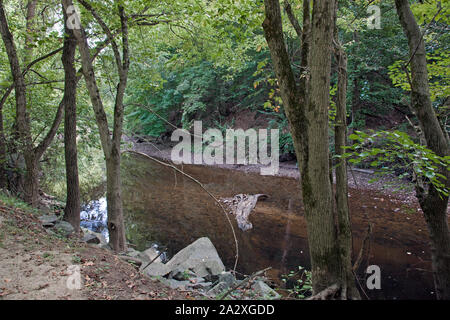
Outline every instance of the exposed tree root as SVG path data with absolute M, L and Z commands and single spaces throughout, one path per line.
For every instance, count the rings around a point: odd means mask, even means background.
M 327 300 L 332 299 L 341 288 L 338 284 L 334 284 L 332 285 L 313 296 L 310 297 L 306 300 Z

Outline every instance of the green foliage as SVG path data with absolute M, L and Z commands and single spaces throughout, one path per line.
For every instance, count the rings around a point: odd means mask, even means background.
M 1 190 L 0 191 L 0 202 L 1 202 L 7 206 L 13 208 L 17 208 L 22 210 L 28 212 L 35 214 L 38 214 L 39 212 L 37 209 L 33 208 L 22 200 L 21 199 L 11 195 L 8 193 Z
M 288 292 L 296 298 L 299 299 L 304 299 L 312 295 L 312 273 L 304 268 L 298 265 L 298 271 L 291 271 L 286 275 L 282 275 L 282 281 L 292 287 L 288 289 Z
M 427 65 L 430 88 L 431 100 L 433 101 L 450 96 L 450 54 L 448 50 L 439 49 L 434 52 L 426 54 L 428 62 Z M 411 87 L 404 69 L 405 61 L 399 60 L 389 67 L 389 74 L 394 85 L 401 88 L 406 91 L 411 91 Z M 410 64 L 407 69 L 410 74 Z
M 411 173 L 418 177 L 430 182 L 438 192 L 444 195 L 448 195 L 449 190 L 445 187 L 446 177 L 441 173 L 442 167 L 445 170 L 450 170 L 450 156 L 440 157 L 427 148 L 415 142 L 409 137 L 407 133 L 399 131 L 382 131 L 366 133 L 357 130 L 355 133 L 350 135 L 349 139 L 354 140 L 354 144 L 345 148 L 347 152 L 343 155 L 351 163 L 355 165 L 360 164 L 364 162 L 369 163 L 371 167 L 378 169 L 379 174 L 395 173 L 396 169 L 401 169 L 402 173 L 399 178 L 411 177 Z

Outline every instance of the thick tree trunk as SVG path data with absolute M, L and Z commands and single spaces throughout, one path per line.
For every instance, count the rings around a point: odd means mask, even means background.
M 18 148 L 24 155 L 25 161 L 27 168 L 24 199 L 33 206 L 37 205 L 38 197 L 38 181 L 29 179 L 37 179 L 37 164 L 34 158 L 32 149 L 31 128 L 29 116 L 26 107 L 26 90 L 25 81 L 22 73 L 13 38 L 9 28 L 3 5 L 3 1 L 0 1 L 0 30 L 9 60 L 11 71 L 13 77 L 16 102 L 16 120 L 19 140 L 18 143 Z
M 340 261 L 333 210 L 332 191 L 329 178 L 328 117 L 331 63 L 334 7 L 336 1 L 314 1 L 312 16 L 311 43 L 308 62 L 310 70 L 310 77 L 308 89 L 308 101 L 306 111 L 306 116 L 308 120 L 308 157 L 302 165 L 302 186 L 308 232 L 308 238 L 312 260 L 312 275 L 315 280 L 313 284 L 314 292 L 319 292 L 336 283 L 341 284 L 341 271 Z
M 80 197 L 77 154 L 77 127 L 76 102 L 77 80 L 76 70 L 74 66 L 75 52 L 77 44 L 76 39 L 73 34 L 73 31 L 65 26 L 65 31 L 66 35 L 64 43 L 64 47 L 62 57 L 62 61 L 65 72 L 65 84 L 63 102 L 65 111 L 64 126 L 65 163 L 66 167 L 66 188 L 67 192 L 66 205 L 64 215 L 64 220 L 68 221 L 74 228 L 77 233 L 80 231 Z M 64 9 L 64 19 L 68 19 Z
M 333 211 L 332 192 L 329 176 L 328 125 L 328 115 L 331 60 L 331 47 L 333 31 L 333 20 L 335 1 L 314 1 L 311 28 L 310 32 L 304 32 L 302 48 L 302 64 L 307 62 L 307 66 L 302 66 L 307 73 L 303 75 L 300 85 L 296 85 L 288 55 L 285 49 L 279 1 L 275 0 L 265 0 L 265 7 L 266 17 L 263 24 L 265 35 L 271 54 L 272 60 L 279 83 L 281 95 L 284 103 L 287 117 L 289 121 L 296 151 L 300 164 L 302 192 L 308 231 L 308 237 L 311 259 L 313 279 L 313 289 L 315 293 L 319 292 L 335 284 L 341 285 L 341 269 L 339 249 Z M 304 16 L 307 28 L 309 26 L 309 1 L 304 1 Z
M 411 70 L 411 103 L 413 111 L 418 118 L 428 147 L 439 156 L 450 156 L 450 148 L 448 139 L 442 130 L 433 108 L 430 97 L 425 46 L 420 29 L 411 10 L 407 0 L 396 0 L 395 2 L 399 18 L 409 42 Z M 447 207 L 449 197 L 439 193 L 432 185 L 428 183 L 428 191 L 418 186 L 415 190 L 427 223 L 431 238 L 433 272 L 436 288 L 437 299 L 450 299 L 450 235 L 447 217 Z M 441 173 L 446 176 L 446 188 L 450 190 L 450 172 L 445 168 L 441 168 Z

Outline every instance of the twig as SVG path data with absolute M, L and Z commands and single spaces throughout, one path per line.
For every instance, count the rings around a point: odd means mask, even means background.
M 246 278 L 237 284 L 235 285 L 224 294 L 221 296 L 219 300 L 223 300 L 232 292 L 238 288 L 242 286 L 254 278 L 264 273 L 272 268 L 273 267 L 269 267 L 262 270 L 256 272 Z

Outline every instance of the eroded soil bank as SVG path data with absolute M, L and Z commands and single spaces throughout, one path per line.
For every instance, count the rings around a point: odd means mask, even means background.
M 135 299 L 139 300 L 156 299 L 186 299 L 191 298 L 192 293 L 183 293 L 177 290 L 173 290 L 157 281 L 149 279 L 138 272 L 134 266 L 120 259 L 109 250 L 97 248 L 81 242 L 76 238 L 67 238 L 60 236 L 48 234 L 42 226 L 38 218 L 42 213 L 29 210 L 18 209 L 15 205 L 7 204 L 0 199 L 0 300 L 46 299 L 50 300 L 111 299 Z M 77 287 L 73 277 L 75 268 L 80 271 L 81 286 Z

